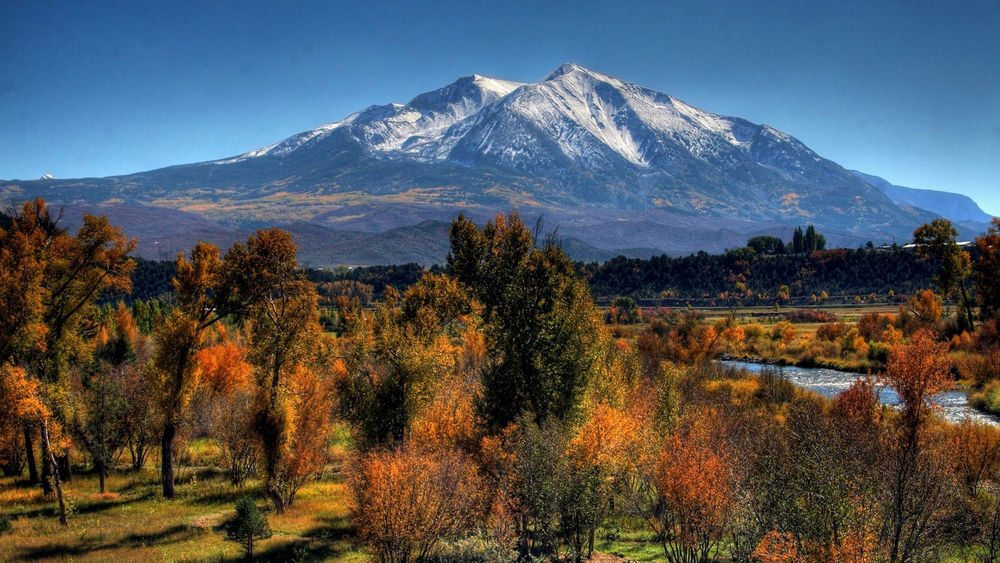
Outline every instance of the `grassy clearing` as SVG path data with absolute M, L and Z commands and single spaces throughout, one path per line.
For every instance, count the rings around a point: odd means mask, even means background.
M 243 559 L 242 547 L 225 539 L 225 524 L 234 513 L 234 504 L 241 495 L 250 494 L 267 513 L 274 536 L 254 548 L 261 561 L 365 561 L 369 558 L 356 543 L 350 526 L 345 484 L 338 468 L 329 469 L 321 479 L 305 485 L 286 514 L 275 515 L 263 499 L 260 482 L 251 481 L 242 489 L 231 485 L 221 472 L 210 468 L 186 468 L 180 481 L 177 500 L 165 500 L 160 497 L 158 472 L 149 469 L 132 473 L 114 473 L 108 481 L 109 494 L 99 495 L 96 475 L 78 475 L 64 488 L 72 514 L 68 528 L 61 528 L 55 515 L 54 499 L 45 499 L 37 487 L 30 487 L 11 478 L 0 479 L 0 508 L 11 517 L 12 530 L 0 536 L 0 561 L 214 561 L 234 561 Z M 187 453 L 208 467 L 213 463 L 208 445 L 195 442 Z

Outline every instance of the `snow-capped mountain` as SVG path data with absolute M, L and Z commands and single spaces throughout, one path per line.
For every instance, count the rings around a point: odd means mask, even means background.
M 301 221 L 332 228 L 376 232 L 429 220 L 446 221 L 460 211 L 479 219 L 509 208 L 547 217 L 548 223 L 603 249 L 643 246 L 672 251 L 718 249 L 749 233 L 790 231 L 793 226 L 809 223 L 844 240 L 902 238 L 933 215 L 920 209 L 899 206 L 867 180 L 818 155 L 793 137 L 766 125 L 706 112 L 673 97 L 574 64 L 563 65 L 538 82 L 524 83 L 472 75 L 403 103 L 372 106 L 341 120 L 234 157 L 111 178 L 0 183 L 0 196 L 38 194 L 52 200 L 90 204 L 110 202 L 163 206 L 193 212 L 233 228 Z M 641 245 L 619 226 L 643 223 Z M 687 229 L 694 237 L 677 237 L 677 229 Z M 722 224 L 733 236 L 718 235 Z M 661 242 L 649 233 L 662 233 Z

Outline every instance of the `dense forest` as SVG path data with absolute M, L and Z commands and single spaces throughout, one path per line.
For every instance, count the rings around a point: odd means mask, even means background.
M 719 255 L 703 253 L 675 258 L 666 256 L 654 257 L 647 260 L 619 257 L 602 264 L 587 264 L 581 268 L 596 297 L 629 296 L 640 299 L 683 299 L 714 300 L 737 293 L 744 293 L 748 303 L 769 303 L 774 301 L 783 285 L 787 286 L 790 298 L 810 298 L 814 295 L 861 296 L 875 295 L 884 298 L 890 293 L 908 295 L 930 286 L 937 266 L 932 260 L 924 260 L 912 250 L 899 248 L 875 249 L 871 248 L 820 250 L 801 253 L 762 254 L 745 247 Z
M 725 306 L 738 297 L 741 305 L 773 304 L 787 290 L 787 297 L 781 302 L 816 303 L 822 295 L 836 302 L 852 301 L 856 296 L 883 301 L 893 301 L 892 296 L 904 297 L 931 286 L 937 263 L 920 257 L 914 250 L 902 247 L 818 250 L 808 252 L 772 254 L 758 252 L 749 246 L 719 255 L 712 255 L 702 252 L 684 257 L 661 256 L 644 259 L 618 257 L 603 263 L 576 263 L 577 269 L 588 283 L 595 298 L 602 304 L 617 296 L 630 296 L 645 304 L 658 306 L 711 305 Z M 366 306 L 382 298 L 388 285 L 402 292 L 418 281 L 425 272 L 440 273 L 445 269 L 439 265 L 426 270 L 416 264 L 306 270 L 306 277 L 315 284 L 324 302 L 333 303 L 339 294 L 358 296 Z M 128 302 L 162 296 L 172 292 L 173 262 L 151 261 L 139 258 L 136 262 L 132 294 L 105 296 L 106 301 L 123 299 Z
M 914 294 L 893 314 L 869 312 L 852 324 L 831 319 L 805 335 L 785 319 L 767 328 L 728 316 L 710 322 L 695 311 L 633 308 L 620 298 L 608 312 L 599 311 L 578 266 L 552 241 L 538 241 L 517 215 L 499 215 L 482 228 L 460 215 L 451 225 L 449 263 L 432 273 L 410 267 L 306 274 L 288 232 L 265 229 L 224 251 L 203 242 L 172 263 L 173 298 L 101 304 L 99 295 L 128 293 L 137 277 L 133 241 L 101 217 L 87 216 L 77 234 L 61 230 L 40 199 L 23 206 L 0 231 L 0 406 L 0 558 L 38 560 L 71 554 L 82 559 L 230 557 L 226 539 L 267 560 L 374 559 L 381 561 L 581 561 L 624 551 L 673 563 L 720 561 L 856 561 L 997 560 L 1000 555 L 1000 430 L 988 423 L 951 424 L 938 416 L 933 396 L 956 386 L 956 376 L 979 389 L 987 406 L 1000 398 L 1000 220 L 978 240 L 975 258 L 957 245 L 952 225 L 940 220 L 917 229 L 911 262 L 930 264 L 933 288 Z M 774 369 L 751 373 L 713 361 L 724 352 L 872 362 L 873 371 L 830 400 L 796 387 Z M 761 262 L 797 260 L 812 264 L 851 252 L 815 250 L 800 257 L 762 257 Z M 337 333 L 322 330 L 324 299 L 336 309 Z M 882 387 L 900 397 L 897 409 L 879 402 Z M 905 255 L 861 250 L 858 263 L 884 256 Z M 958 303 L 950 317 L 941 308 L 944 296 Z

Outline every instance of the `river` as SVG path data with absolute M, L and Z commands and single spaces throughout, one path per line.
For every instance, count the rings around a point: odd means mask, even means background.
M 765 368 L 780 370 L 784 377 L 799 387 L 811 390 L 830 398 L 847 389 L 860 375 L 855 373 L 823 368 L 808 368 L 789 366 L 777 366 L 746 362 L 720 360 L 719 364 L 740 368 L 744 368 L 751 372 L 758 372 Z M 969 405 L 967 392 L 960 390 L 953 390 L 936 395 L 931 399 L 941 407 L 941 413 L 948 421 L 957 422 L 967 418 L 1000 426 L 1000 418 L 980 412 Z M 883 404 L 894 406 L 899 404 L 899 397 L 893 390 L 883 386 L 879 386 L 880 393 L 879 398 Z

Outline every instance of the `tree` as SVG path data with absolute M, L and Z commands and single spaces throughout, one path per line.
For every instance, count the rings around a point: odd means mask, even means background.
M 571 261 L 551 238 L 539 246 L 518 215 L 498 215 L 481 230 L 461 214 L 450 226 L 451 250 L 448 259 L 448 269 L 481 305 L 489 356 L 483 372 L 483 393 L 480 411 L 493 431 L 502 429 L 524 412 L 529 412 L 540 422 L 549 417 L 564 418 L 572 412 L 591 372 L 599 328 L 599 319 L 588 289 Z
M 793 234 L 792 249 L 792 253 L 801 253 L 806 251 L 806 245 L 804 239 L 803 233 L 801 227 L 796 227 Z
M 707 419 L 715 415 L 708 413 L 696 413 L 688 427 L 667 439 L 656 466 L 655 482 L 661 502 L 655 518 L 650 521 L 660 535 L 666 557 L 671 563 L 707 562 L 726 530 L 734 505 L 734 476 L 727 451 L 714 436 Z
M 30 375 L 46 385 L 42 389 L 58 390 L 66 385 L 65 374 L 71 362 L 81 317 L 106 290 L 126 292 L 132 288 L 130 276 L 135 263 L 127 256 L 136 246 L 136 239 L 127 239 L 119 228 L 110 225 L 105 217 L 84 214 L 83 224 L 74 237 L 58 226 L 59 218 L 53 219 L 44 200 L 39 198 L 26 204 L 12 216 L 6 229 L 0 230 L 0 280 L 4 289 L 0 293 L 0 327 L 0 361 L 8 361 L 27 370 Z M 49 417 L 55 417 L 51 430 L 58 430 L 67 417 L 54 402 L 41 418 L 32 423 L 40 427 L 42 459 L 42 484 L 46 494 L 51 492 L 49 475 L 56 470 L 55 455 L 51 450 Z M 69 479 L 69 443 L 67 439 L 60 469 Z M 60 520 L 66 522 L 61 500 L 60 478 L 53 479 L 60 502 Z M 32 460 L 31 428 L 25 428 L 25 445 Z
M 747 242 L 747 247 L 753 249 L 756 253 L 764 255 L 784 254 L 786 249 L 782 240 L 778 237 L 766 235 L 761 235 L 750 238 Z
M 981 318 L 986 319 L 995 317 L 1000 310 L 1000 218 L 993 217 L 988 232 L 974 240 L 979 253 L 979 257 L 973 266 L 976 287 L 981 309 Z
M 230 480 L 234 485 L 242 486 L 256 468 L 261 443 L 254 427 L 257 404 L 255 400 L 255 387 L 252 375 L 252 367 L 246 360 L 246 348 L 232 342 L 221 342 L 198 351 L 196 359 L 202 374 L 202 388 L 206 391 L 210 405 L 209 423 L 211 434 L 216 437 L 222 447 Z
M 612 299 L 608 312 L 609 321 L 615 324 L 635 324 L 641 322 L 641 312 L 636 302 L 632 297 L 620 297 Z
M 617 495 L 631 493 L 633 483 L 638 481 L 641 466 L 653 455 L 649 446 L 655 442 L 655 436 L 648 429 L 649 418 L 640 410 L 650 402 L 634 396 L 630 403 L 631 409 L 619 409 L 602 402 L 589 409 L 588 416 L 568 444 L 565 455 L 569 460 L 568 500 L 563 502 L 563 533 L 578 558 L 590 557 L 593 553 L 596 528 L 613 509 Z
M 239 542 L 244 548 L 247 555 L 247 559 L 252 560 L 255 540 L 270 538 L 272 534 L 266 517 L 258 508 L 253 500 L 248 496 L 243 496 L 237 502 L 235 507 L 236 511 L 235 517 L 229 524 L 227 535 L 229 539 Z
M 362 450 L 400 444 L 415 418 L 433 399 L 443 382 L 453 377 L 457 364 L 457 349 L 450 340 L 457 335 L 462 319 L 472 312 L 468 297 L 456 281 L 440 275 L 426 274 L 400 298 L 394 288 L 387 288 L 384 301 L 369 314 L 361 310 L 357 302 L 349 303 L 342 298 L 340 312 L 348 342 L 347 377 L 340 380 L 340 411 L 352 423 L 359 446 Z
M 235 302 L 224 284 L 223 265 L 217 247 L 209 243 L 199 242 L 192 251 L 190 262 L 180 253 L 176 259 L 176 273 L 173 282 L 177 298 L 177 307 L 154 331 L 155 350 L 152 361 L 152 369 L 148 371 L 151 387 L 155 390 L 156 402 L 163 421 L 161 444 L 161 475 L 163 496 L 171 500 L 175 495 L 173 460 L 173 449 L 178 427 L 196 387 L 199 373 L 195 355 L 202 348 L 206 330 L 224 318 Z
M 0 401 L 5 407 L 0 413 L 0 423 L 5 418 L 24 421 L 30 424 L 40 424 L 43 441 L 49 442 L 49 418 L 51 414 L 43 400 L 41 387 L 35 379 L 29 378 L 23 369 L 3 362 L 0 366 Z M 60 524 L 67 526 L 66 511 L 58 472 L 53 472 L 51 476 L 55 483 L 55 490 L 59 507 L 59 514 Z M 48 449 L 49 461 L 54 467 L 54 458 L 51 448 Z
M 948 344 L 935 342 L 930 331 L 922 330 L 915 333 L 910 344 L 894 346 L 890 352 L 884 377 L 887 384 L 898 394 L 902 406 L 890 444 L 893 458 L 890 468 L 888 528 L 886 532 L 890 561 L 909 561 L 920 556 L 928 530 L 927 523 L 946 499 L 943 485 L 944 471 L 937 464 L 944 464 L 935 456 L 928 432 L 928 419 L 934 408 L 931 397 L 952 387 L 948 354 Z
M 934 279 L 943 296 L 949 297 L 957 291 L 960 296 L 965 315 L 964 320 L 967 329 L 974 330 L 974 322 L 971 302 L 966 289 L 966 283 L 971 274 L 970 254 L 960 248 L 956 241 L 957 231 L 948 219 L 939 218 L 917 228 L 913 234 L 917 252 L 925 259 L 934 259 L 940 261 L 940 268 Z
M 245 317 L 251 321 L 248 361 L 254 368 L 259 404 L 256 424 L 264 455 L 266 478 L 265 490 L 279 514 L 293 501 L 295 493 L 307 477 L 322 466 L 320 455 L 329 431 L 329 419 L 332 407 L 329 382 L 320 380 L 308 365 L 312 356 L 321 346 L 321 331 L 318 320 L 317 296 L 313 284 L 306 280 L 297 263 L 297 248 L 289 233 L 279 229 L 260 230 L 244 245 L 236 243 L 226 256 L 225 276 L 230 283 L 228 298 L 245 304 L 244 310 L 233 310 L 238 317 Z

